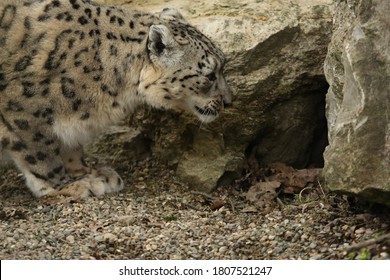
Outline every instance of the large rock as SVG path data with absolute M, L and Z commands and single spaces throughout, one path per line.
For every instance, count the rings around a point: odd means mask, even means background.
M 176 168 L 177 174 L 190 184 L 199 189 L 210 190 L 218 184 L 226 183 L 241 175 L 247 155 L 253 156 L 262 164 L 279 161 L 298 167 L 303 167 L 309 164 L 321 165 L 322 153 L 326 144 L 325 95 L 328 86 L 323 75 L 323 64 L 331 34 L 331 0 L 276 1 L 272 0 L 254 1 L 217 0 L 199 1 L 184 1 L 174 0 L 160 1 L 146 0 L 129 4 L 130 7 L 152 12 L 156 12 L 167 6 L 178 8 L 185 18 L 214 40 L 227 55 L 228 61 L 226 68 L 227 79 L 234 93 L 233 107 L 228 110 L 216 121 L 207 125 L 201 124 L 192 117 L 153 110 L 146 110 L 132 119 L 131 124 L 142 136 L 136 139 L 150 139 L 146 142 L 154 157 L 169 163 Z M 122 3 L 127 1 L 103 1 Z
M 326 77 L 330 84 L 330 88 L 327 97 L 327 114 L 329 130 L 329 144 L 325 153 L 325 174 L 327 185 L 330 189 L 358 195 L 367 199 L 383 203 L 390 204 L 390 36 L 390 1 L 376 0 L 348 0 L 335 3 L 334 32 L 325 64 Z

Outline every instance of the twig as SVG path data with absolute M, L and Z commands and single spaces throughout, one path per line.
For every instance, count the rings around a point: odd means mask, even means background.
M 304 191 L 313 189 L 313 187 L 311 186 L 307 186 L 309 187 L 305 187 L 299 192 L 298 197 L 299 202 L 303 203 L 303 193 Z
M 196 191 L 190 191 L 191 193 L 201 195 L 206 197 L 212 200 L 218 199 L 215 197 L 211 196 L 211 195 L 204 192 Z
M 201 209 L 197 207 L 187 203 L 182 203 L 182 205 L 188 208 L 192 209 L 196 211 L 201 211 Z
M 278 205 L 282 208 L 286 207 L 285 206 L 285 205 L 282 200 L 278 197 L 276 197 L 276 201 Z
M 328 199 L 325 193 L 321 183 L 320 180 L 317 180 L 318 185 L 322 193 L 323 197 L 325 200 L 326 201 L 328 201 Z
M 232 211 L 233 212 L 235 212 L 235 207 L 233 202 L 232 199 L 228 198 Z
M 390 233 L 388 233 L 381 236 L 367 240 L 364 241 L 350 246 L 344 249 L 348 252 L 359 250 L 359 249 L 370 246 L 388 239 L 390 240 Z

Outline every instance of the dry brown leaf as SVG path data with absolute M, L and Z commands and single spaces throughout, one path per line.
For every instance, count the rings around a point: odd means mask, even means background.
M 255 207 L 263 212 L 267 213 L 271 211 L 275 208 L 276 204 L 275 198 L 277 197 L 277 189 L 281 186 L 280 182 L 273 181 L 271 182 L 261 182 L 254 185 L 249 189 L 246 195 L 246 199 L 251 202 L 252 202 Z
M 322 169 L 305 169 L 297 170 L 282 163 L 274 163 L 269 165 L 272 173 L 267 179 L 269 180 L 276 181 L 280 182 L 282 184 L 284 193 L 290 193 L 288 194 L 298 193 L 307 186 L 312 183 L 317 183 L 320 177 Z
M 210 206 L 211 211 L 212 210 L 216 210 L 224 206 L 227 203 L 224 200 L 220 199 L 215 199 Z
M 276 197 L 276 189 L 280 187 L 281 183 L 277 181 L 273 181 L 269 182 L 260 182 L 252 186 L 248 191 L 246 195 L 246 199 L 252 202 L 254 202 L 265 199 L 270 198 L 272 199 Z

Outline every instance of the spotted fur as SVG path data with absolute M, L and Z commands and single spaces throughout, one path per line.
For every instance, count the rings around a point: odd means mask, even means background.
M 176 10 L 164 9 L 159 16 L 118 7 L 98 5 L 89 1 L 75 0 L 0 0 L 0 149 L 11 157 L 26 179 L 26 184 L 35 196 L 63 194 L 78 198 L 118 191 L 123 188 L 122 178 L 113 170 L 106 167 L 94 170 L 88 167 L 82 159 L 82 147 L 133 112 L 142 102 L 157 108 L 191 112 L 203 122 L 209 122 L 215 119 L 224 105 L 231 102 L 231 96 L 223 75 L 224 55 L 208 38 L 186 22 Z

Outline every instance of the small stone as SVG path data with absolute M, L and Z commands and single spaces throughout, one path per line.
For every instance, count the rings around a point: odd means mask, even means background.
M 284 248 L 279 246 L 280 247 L 276 247 L 274 250 L 274 253 L 277 254 L 279 254 L 283 252 L 284 250 Z
M 268 238 L 268 240 L 274 240 L 275 238 L 275 236 L 273 235 L 269 235 Z
M 103 239 L 109 241 L 109 242 L 113 242 L 117 240 L 118 238 L 117 236 L 111 233 L 106 233 L 103 235 Z
M 260 242 L 264 242 L 269 238 L 266 236 L 262 236 L 260 240 Z
M 136 218 L 135 217 L 130 215 L 125 215 L 127 216 L 123 216 L 119 218 L 118 217 L 118 222 L 123 225 L 132 225 L 136 220 Z
M 256 224 L 254 223 L 250 223 L 249 226 L 249 228 L 256 228 Z
M 102 235 L 99 235 L 95 236 L 95 241 L 98 242 L 103 242 L 104 241 L 104 237 Z
M 341 229 L 344 231 L 348 230 L 349 229 L 349 225 L 343 225 Z
M 361 234 L 365 232 L 367 230 L 363 227 L 360 228 L 355 231 L 356 234 Z
M 73 235 L 68 235 L 66 238 L 67 242 L 71 244 L 73 244 L 75 241 L 75 239 Z
M 305 240 L 308 239 L 308 235 L 304 234 L 301 235 L 301 240 Z
M 317 246 L 317 244 L 313 242 L 312 243 L 311 242 L 309 246 L 311 249 L 315 249 Z
M 321 253 L 324 253 L 328 251 L 330 249 L 326 247 L 321 247 L 320 250 Z
M 183 258 L 183 256 L 178 254 L 174 254 L 176 255 L 172 255 L 170 258 L 170 259 L 175 260 L 182 260 Z
M 220 252 L 218 253 L 225 253 L 227 251 L 227 247 L 225 246 L 221 246 L 223 247 L 220 247 L 218 251 Z
M 321 254 L 317 254 L 315 255 L 311 257 L 310 256 L 310 260 L 318 260 L 322 259 L 322 255 Z

